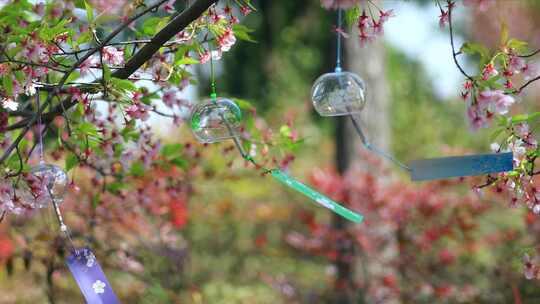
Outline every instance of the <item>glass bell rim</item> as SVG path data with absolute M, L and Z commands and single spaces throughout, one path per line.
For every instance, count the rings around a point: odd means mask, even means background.
M 226 135 L 209 139 L 205 138 L 202 138 L 196 135 L 194 135 L 199 142 L 205 144 L 215 143 L 227 140 L 230 139 L 232 139 L 236 136 L 234 135 Z
M 209 105 L 213 105 L 217 107 L 224 106 L 218 103 L 225 101 L 228 105 L 233 105 L 234 111 L 229 107 L 227 107 L 233 114 L 235 116 L 236 120 L 241 121 L 243 118 L 243 114 L 241 109 L 235 101 L 229 98 L 225 97 L 218 97 L 215 101 L 211 98 L 205 99 L 194 107 L 190 115 L 190 126 L 193 131 L 193 119 L 200 114 L 197 114 L 199 110 Z

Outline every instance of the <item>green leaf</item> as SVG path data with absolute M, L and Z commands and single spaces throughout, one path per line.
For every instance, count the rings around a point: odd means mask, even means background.
M 249 42 L 256 43 L 257 41 L 253 39 L 250 35 L 254 30 L 240 24 L 236 24 L 231 28 L 233 28 L 233 32 L 236 38 L 240 40 L 248 41 Z
M 132 176 L 139 177 L 143 176 L 145 172 L 145 168 L 143 163 L 139 161 L 134 163 L 133 163 L 130 169 L 130 173 Z
M 87 21 L 88 23 L 92 23 L 94 19 L 93 10 L 92 6 L 86 1 L 84 1 L 85 10 L 86 10 Z
M 94 124 L 87 122 L 83 122 L 77 126 L 76 129 L 77 132 L 82 135 L 88 135 L 97 136 L 98 133 L 97 130 L 96 126 Z
M 111 77 L 110 81 L 115 88 L 123 90 L 132 92 L 137 90 L 137 88 L 133 82 L 129 80 Z
M 516 115 L 511 118 L 511 122 L 514 124 L 515 124 L 527 121 L 527 122 L 531 122 L 540 117 L 540 112 L 533 112 L 535 113 L 526 114 L 522 114 Z
M 178 167 L 185 170 L 186 169 L 187 169 L 189 164 L 188 161 L 182 158 L 175 158 L 169 161 L 171 162 L 171 163 L 177 167 Z
M 500 45 L 506 45 L 508 41 L 509 37 L 509 32 L 507 24 L 503 21 L 501 24 L 500 42 Z
M 169 19 L 169 17 L 152 17 L 145 20 L 142 27 L 142 32 L 146 35 L 152 36 L 159 31 L 168 23 Z
M 12 96 L 13 92 L 13 83 L 9 75 L 5 75 L 2 79 L 3 84 L 3 88 L 4 88 L 8 96 Z
M 519 52 L 526 51 L 529 43 L 513 38 L 508 41 L 507 46 Z
M 187 65 L 198 64 L 199 62 L 199 61 L 193 58 L 185 56 L 185 57 L 182 58 L 176 61 L 175 62 L 176 65 Z
M 79 161 L 75 154 L 71 153 L 69 153 L 66 158 L 65 161 L 65 168 L 66 172 L 68 172 L 73 168 L 78 165 Z
M 282 137 L 289 138 L 291 135 L 291 131 L 290 127 L 286 125 L 282 125 L 280 128 L 280 134 Z
M 360 16 L 360 8 L 357 6 L 354 7 L 354 8 L 346 10 L 345 15 L 345 21 L 347 26 L 349 27 L 353 26 Z
M 108 66 L 106 65 L 104 65 L 102 66 L 103 70 L 103 78 L 105 81 L 109 81 L 111 78 L 111 72 Z
M 110 192 L 114 193 L 118 193 L 118 191 L 122 189 L 127 187 L 127 184 L 119 181 L 115 181 L 106 185 L 106 189 Z
M 162 149 L 161 150 L 161 155 L 164 157 L 169 158 L 174 156 L 178 156 L 182 151 L 183 149 L 183 145 L 179 143 L 175 143 L 177 144 L 170 144 L 164 145 Z
M 71 73 L 68 77 L 66 81 L 66 83 L 70 83 L 76 80 L 80 77 L 80 73 L 75 71 Z
M 231 98 L 240 108 L 243 111 L 249 111 L 255 109 L 255 108 L 250 101 L 244 99 L 236 98 Z
M 495 141 L 500 134 L 505 131 L 505 128 L 499 128 L 497 129 L 491 134 L 489 138 L 490 138 L 490 141 Z
M 482 58 L 486 58 L 489 57 L 489 50 L 484 46 L 478 43 L 469 42 L 465 42 L 461 47 L 460 50 L 461 52 L 469 55 L 473 55 L 477 54 L 481 56 Z

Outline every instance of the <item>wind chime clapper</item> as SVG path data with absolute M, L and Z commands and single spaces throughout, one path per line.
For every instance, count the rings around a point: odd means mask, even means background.
M 63 201 L 68 187 L 68 175 L 63 169 L 55 165 L 46 163 L 44 159 L 43 146 L 43 133 L 41 130 L 41 114 L 38 118 L 39 159 L 40 158 L 39 164 L 30 169 L 30 175 L 38 182 L 39 188 L 39 195 L 34 195 L 34 205 L 38 208 L 45 208 L 49 206 L 49 201 L 52 206 L 58 222 L 60 231 L 63 233 L 69 245 L 71 253 L 66 259 L 65 262 L 76 281 L 87 303 L 106 304 L 117 304 L 119 302 L 106 276 L 97 261 L 95 256 L 89 248 L 85 248 L 77 249 L 72 240 L 70 231 L 65 223 L 60 209 L 60 205 Z M 40 105 L 39 93 L 36 97 L 37 109 Z M 37 190 L 35 189 L 28 189 L 32 192 Z
M 306 185 L 289 176 L 279 169 L 268 169 L 256 162 L 252 156 L 246 153 L 242 145 L 239 135 L 242 118 L 242 111 L 235 102 L 230 99 L 224 98 L 218 98 L 216 93 L 212 57 L 210 60 L 211 68 L 211 87 L 212 91 L 210 100 L 207 100 L 195 108 L 191 116 L 191 128 L 194 135 L 197 140 L 202 143 L 214 143 L 230 139 L 234 141 L 237 150 L 245 160 L 250 162 L 258 168 L 261 168 L 265 174 L 269 173 L 276 179 L 296 191 L 306 196 L 318 204 L 355 223 L 359 223 L 363 220 L 363 216 L 353 211 L 348 209 Z
M 513 152 L 503 153 L 473 155 L 414 160 L 407 166 L 391 155 L 371 144 L 362 129 L 358 116 L 366 106 L 366 88 L 362 79 L 356 74 L 341 70 L 341 38 L 342 10 L 338 10 L 337 45 L 336 67 L 334 72 L 324 74 L 315 81 L 311 91 L 313 107 L 322 116 L 349 116 L 356 131 L 364 147 L 369 150 L 392 162 L 409 173 L 413 181 L 422 181 L 489 174 L 509 171 L 513 170 Z

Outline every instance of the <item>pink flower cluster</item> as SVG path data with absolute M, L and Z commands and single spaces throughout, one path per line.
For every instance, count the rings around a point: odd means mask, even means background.
M 124 60 L 124 51 L 111 46 L 108 46 L 103 48 L 103 52 L 102 53 L 103 59 L 106 63 L 114 65 L 119 65 L 123 64 Z
M 525 253 L 522 260 L 523 264 L 523 270 L 525 278 L 529 280 L 536 279 L 540 279 L 540 268 L 539 264 L 540 262 L 537 254 L 532 258 L 528 255 L 530 254 Z
M 385 11 L 379 10 L 379 17 L 377 21 L 374 17 L 368 17 L 365 10 L 363 10 L 361 15 L 358 20 L 357 26 L 359 31 L 359 35 L 360 45 L 364 46 L 368 43 L 374 41 L 376 37 L 383 35 L 384 31 L 383 25 L 387 22 L 389 18 L 395 16 L 392 10 Z
M 125 111 L 128 116 L 132 119 L 139 119 L 143 121 L 146 121 L 149 117 L 149 112 L 150 108 L 146 105 L 141 102 L 140 100 L 142 96 L 142 94 L 138 92 L 133 93 L 132 101 L 133 99 L 133 104 L 126 108 Z
M 467 116 L 471 125 L 474 130 L 484 127 L 489 123 L 494 116 L 495 112 L 497 114 L 503 115 L 508 113 L 509 107 L 515 103 L 515 99 L 510 95 L 505 94 L 502 90 L 484 90 L 477 95 L 476 102 L 468 106 Z
M 219 14 L 215 11 L 210 11 L 209 16 L 211 22 L 215 24 L 225 22 L 226 28 L 221 34 L 216 37 L 217 46 L 217 50 L 212 50 L 211 52 L 207 50 L 202 51 L 199 53 L 200 59 L 200 63 L 204 64 L 212 58 L 213 60 L 217 60 L 221 59 L 223 52 L 228 52 L 237 41 L 233 31 L 232 26 L 236 23 L 238 23 L 238 19 L 234 16 L 230 7 L 226 6 L 224 9 L 224 14 Z M 243 14 L 247 14 L 250 12 L 243 12 Z

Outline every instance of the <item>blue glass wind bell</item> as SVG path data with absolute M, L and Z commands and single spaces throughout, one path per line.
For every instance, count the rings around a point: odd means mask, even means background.
M 72 240 L 70 231 L 64 221 L 59 205 L 63 201 L 68 185 L 68 177 L 65 171 L 55 165 L 45 163 L 43 153 L 43 133 L 41 129 L 41 115 L 38 115 L 38 132 L 40 160 L 39 164 L 31 168 L 29 173 L 32 184 L 28 190 L 30 202 L 37 208 L 45 208 L 52 204 L 60 229 L 69 245 L 70 255 L 66 258 L 65 262 L 76 281 L 87 303 L 106 304 L 118 304 L 119 302 L 107 278 L 92 251 L 88 248 L 76 248 Z M 37 92 L 36 97 L 37 108 L 40 109 L 39 94 Z
M 410 173 L 411 179 L 415 181 L 431 180 L 480 175 L 509 171 L 513 170 L 513 153 L 484 154 L 416 160 L 412 161 L 408 166 L 400 162 L 392 156 L 372 145 L 368 140 L 359 123 L 358 115 L 366 105 L 366 91 L 365 84 L 359 76 L 350 72 L 342 71 L 341 66 L 341 37 L 340 30 L 342 26 L 342 10 L 338 9 L 337 49 L 337 59 L 335 71 L 321 76 L 314 83 L 311 93 L 312 102 L 315 109 L 321 116 L 349 116 L 358 135 L 365 148 L 389 160 Z

